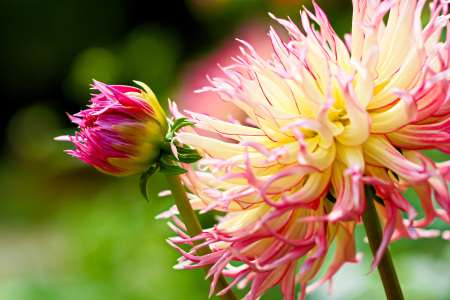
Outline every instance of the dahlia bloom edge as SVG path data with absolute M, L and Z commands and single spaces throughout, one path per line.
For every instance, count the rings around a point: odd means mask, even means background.
M 305 10 L 301 12 L 302 32 L 292 21 L 274 18 L 290 32 L 291 39 L 284 43 L 272 28 L 269 33 L 275 51 L 271 61 L 262 60 L 250 44 L 243 42 L 242 53 L 234 65 L 223 68 L 224 78 L 211 78 L 211 85 L 201 91 L 217 93 L 227 102 L 244 111 L 250 121 L 246 124 L 222 121 L 204 114 L 192 112 L 188 114 L 195 127 L 210 131 L 233 142 L 204 137 L 191 128 L 177 135 L 176 139 L 197 149 L 203 157 L 197 170 L 185 165 L 189 172 L 181 176 L 189 191 L 192 205 L 203 212 L 215 210 L 227 213 L 216 226 L 199 235 L 215 252 L 204 257 L 180 249 L 177 244 L 190 243 L 192 239 L 182 234 L 171 242 L 183 255 L 180 267 L 189 269 L 212 263 L 210 275 L 222 272 L 232 278 L 231 286 L 251 284 L 251 290 L 244 299 L 256 299 L 272 286 L 279 285 L 286 299 L 294 299 L 294 285 L 301 285 L 301 298 L 331 278 L 345 262 L 359 262 L 354 239 L 354 231 L 366 208 L 365 184 L 375 189 L 376 208 L 384 229 L 382 240 L 371 266 L 374 270 L 391 241 L 403 238 L 436 237 L 440 232 L 426 229 L 436 218 L 450 224 L 450 202 L 447 184 L 450 174 L 446 163 L 436 163 L 417 150 L 436 149 L 450 154 L 449 76 L 450 48 L 448 24 L 448 2 L 435 0 L 431 4 L 430 22 L 423 28 L 420 17 L 426 1 L 399 0 L 385 1 L 354 1 L 352 33 L 345 43 L 336 35 L 322 10 L 314 3 L 315 13 Z M 329 268 L 321 278 L 316 277 L 329 253 L 329 247 L 335 240 L 337 249 Z M 407 189 L 414 189 L 419 198 L 423 217 L 401 193 Z M 448 33 L 444 42 L 438 41 L 445 27 Z M 172 115 L 179 117 L 184 116 L 173 106 Z M 231 260 L 244 263 L 238 268 L 230 265 Z M 312 27 L 311 20 L 319 25 L 320 32 Z M 388 15 L 387 24 L 382 20 Z

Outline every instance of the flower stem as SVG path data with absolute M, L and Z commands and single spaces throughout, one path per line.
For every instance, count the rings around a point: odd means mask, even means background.
M 374 195 L 369 185 L 365 185 L 366 204 L 366 208 L 362 216 L 363 222 L 369 242 L 371 250 L 374 256 L 379 248 L 382 240 L 382 230 L 374 202 Z M 404 298 L 396 273 L 390 253 L 387 247 L 377 267 L 383 284 L 387 300 L 403 300 Z
M 193 237 L 203 232 L 203 230 L 200 224 L 190 203 L 180 179 L 178 175 L 171 175 L 165 174 L 174 199 L 176 205 L 180 214 L 181 218 L 185 225 L 188 233 L 192 237 Z M 228 284 L 224 276 L 221 274 L 216 284 L 216 290 L 220 291 L 228 287 Z M 222 300 L 237 300 L 237 298 L 230 288 L 227 293 L 221 296 L 217 296 Z M 212 253 L 209 247 L 207 246 L 197 249 L 197 254 L 203 256 Z M 207 274 L 211 266 L 204 266 L 203 269 Z M 194 245 L 200 244 L 205 241 L 199 240 L 201 241 L 193 241 Z M 213 278 L 209 276 L 209 280 L 212 282 Z

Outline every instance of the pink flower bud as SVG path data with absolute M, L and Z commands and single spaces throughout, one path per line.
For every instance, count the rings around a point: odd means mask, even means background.
M 101 172 L 116 176 L 126 176 L 145 172 L 148 168 L 158 160 L 162 143 L 168 130 L 168 125 L 165 114 L 152 91 L 143 83 L 137 82 L 145 91 L 129 86 L 107 85 L 94 80 L 93 88 L 101 93 L 93 96 L 89 108 L 69 117 L 73 123 L 79 124 L 80 132 L 76 132 L 74 136 L 63 136 L 55 139 L 60 140 L 73 141 L 77 150 L 65 150 L 70 154 L 93 166 Z

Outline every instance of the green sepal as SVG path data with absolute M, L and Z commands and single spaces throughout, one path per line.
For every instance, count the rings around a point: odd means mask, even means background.
M 197 150 L 186 145 L 185 145 L 182 147 L 178 145 L 176 145 L 177 152 L 180 154 L 198 154 Z
M 166 154 L 168 153 L 172 153 L 171 144 L 171 140 L 167 138 L 167 135 L 165 139 L 165 140 L 161 146 L 161 150 Z
M 148 202 L 150 202 L 147 191 L 147 185 L 148 181 L 153 174 L 158 170 L 159 164 L 160 163 L 155 163 L 157 164 L 152 165 L 147 171 L 141 174 L 140 181 L 139 180 L 140 191 L 141 193 Z
M 198 161 L 203 158 L 203 157 L 197 154 L 190 154 L 186 155 L 180 154 L 179 153 L 177 161 L 190 164 L 190 163 L 194 163 Z
M 165 174 L 172 175 L 177 175 L 187 173 L 188 171 L 180 166 L 172 164 L 170 164 L 164 161 L 164 159 L 161 159 L 160 164 L 160 169 L 159 167 L 160 172 Z
M 185 117 L 184 118 L 180 118 L 176 120 L 175 120 L 173 124 L 169 124 L 169 129 L 164 139 L 164 141 L 161 147 L 163 151 L 167 153 L 171 153 L 170 146 L 171 142 L 174 137 L 175 132 L 186 126 L 189 126 L 194 127 L 195 125 L 194 123 L 187 121 L 189 119 Z M 177 146 L 178 149 L 191 149 L 187 146 L 181 147 Z
M 171 125 L 170 131 L 172 132 L 176 132 L 180 129 L 186 126 L 192 126 L 192 128 L 195 124 L 191 122 L 187 121 L 189 119 L 185 117 L 181 118 L 180 118 L 174 121 L 174 124 Z
M 139 184 L 141 193 L 148 202 L 149 200 L 147 189 L 147 183 L 151 176 L 159 170 L 162 173 L 172 175 L 177 175 L 187 173 L 188 171 L 182 167 L 174 164 L 166 163 L 166 157 L 173 161 L 183 162 L 188 164 L 196 162 L 202 158 L 195 149 L 192 148 L 187 145 L 179 146 L 177 141 L 173 141 L 177 150 L 178 158 L 172 153 L 171 142 L 174 136 L 174 133 L 186 126 L 190 126 L 195 127 L 194 123 L 188 121 L 188 118 L 184 117 L 185 118 L 180 118 L 174 121 L 173 124 L 169 124 L 169 129 L 160 148 L 160 156 L 157 163 L 153 165 L 145 172 L 141 175 Z
M 203 158 L 203 157 L 197 154 L 190 154 L 186 155 L 178 154 L 178 158 L 173 154 L 168 154 L 167 157 L 173 161 L 175 161 L 189 164 L 194 163 Z
M 178 158 L 176 157 L 172 151 L 170 141 L 169 139 L 168 141 L 166 136 L 166 141 L 162 144 L 161 148 L 165 155 L 172 160 L 175 161 L 186 163 L 193 163 L 203 158 L 198 153 L 196 149 L 189 147 L 188 145 L 180 146 L 177 141 L 175 141 L 175 145 L 177 153 Z

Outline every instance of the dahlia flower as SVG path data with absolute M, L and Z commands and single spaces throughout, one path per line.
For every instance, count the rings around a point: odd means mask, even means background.
M 450 202 L 447 184 L 450 180 L 449 162 L 435 163 L 419 150 L 436 149 L 450 154 L 450 131 L 449 72 L 450 54 L 448 1 L 431 1 L 429 22 L 423 28 L 421 18 L 426 0 L 353 0 L 352 32 L 343 41 L 333 30 L 324 12 L 314 3 L 315 13 L 305 10 L 300 13 L 303 32 L 291 21 L 272 17 L 287 29 L 291 39 L 285 43 L 272 28 L 269 33 L 274 52 L 270 61 L 263 60 L 251 45 L 243 41 L 242 53 L 233 65 L 222 68 L 225 77 L 211 78 L 211 85 L 201 91 L 218 93 L 223 100 L 245 112 L 249 119 L 246 124 L 223 121 L 204 114 L 189 112 L 190 120 L 199 128 L 216 133 L 230 142 L 199 135 L 190 127 L 175 137 L 179 142 L 195 147 L 203 157 L 196 170 L 185 165 L 191 171 L 181 176 L 189 190 L 192 206 L 203 212 L 214 210 L 226 213 L 214 227 L 193 238 L 186 235 L 179 220 L 172 214 L 179 228 L 173 227 L 180 236 L 169 241 L 183 255 L 177 268 L 191 269 L 212 264 L 208 275 L 216 278 L 222 273 L 233 278 L 229 287 L 251 285 L 251 290 L 243 299 L 256 299 L 272 286 L 279 285 L 286 300 L 295 299 L 295 285 L 301 285 L 300 299 L 331 278 L 344 263 L 360 261 L 361 256 L 356 249 L 354 231 L 369 201 L 374 201 L 383 226 L 383 238 L 372 264 L 372 270 L 376 267 L 389 243 L 400 238 L 435 237 L 440 232 L 425 229 L 437 218 L 450 224 Z M 420 212 L 401 193 L 412 188 L 420 200 Z M 191 243 L 196 240 L 205 240 L 187 253 L 176 244 Z M 207 245 L 213 250 L 212 254 L 200 256 L 195 250 Z M 175 118 L 184 117 L 173 104 L 171 110 Z M 364 188 L 371 190 L 375 197 L 367 198 Z M 328 251 L 332 243 L 336 244 L 335 254 Z M 331 256 L 330 265 L 324 266 L 326 256 Z M 311 21 L 318 23 L 320 30 L 315 30 Z M 320 268 L 326 268 L 321 277 L 317 276 Z M 445 28 L 447 37 L 440 36 Z
M 168 129 L 168 125 L 165 114 L 152 91 L 145 84 L 138 82 L 146 92 L 134 87 L 114 85 L 110 86 L 94 80 L 93 88 L 101 93 L 93 96 L 90 107 L 68 118 L 80 127 L 80 132 L 76 132 L 74 136 L 63 136 L 56 139 L 71 141 L 75 144 L 77 150 L 65 150 L 70 154 L 93 166 L 100 171 L 107 174 L 117 176 L 124 176 L 146 172 L 152 164 L 156 163 L 160 156 L 160 149 Z

